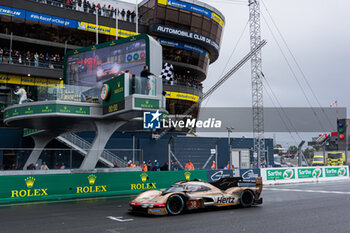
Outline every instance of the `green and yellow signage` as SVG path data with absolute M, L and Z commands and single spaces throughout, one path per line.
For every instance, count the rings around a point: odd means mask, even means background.
M 125 75 L 123 74 L 119 76 L 111 79 L 105 82 L 102 88 L 101 93 L 105 92 L 105 87 L 108 86 L 108 99 L 107 97 L 105 101 L 103 101 L 103 114 L 107 114 L 121 110 L 125 109 L 125 83 L 124 78 L 125 80 Z
M 347 169 L 344 167 L 326 167 L 325 170 L 325 177 L 347 177 L 348 175 Z
M 295 179 L 296 176 L 295 175 L 294 169 L 288 168 L 284 169 L 266 169 L 266 176 L 267 180 L 288 180 Z
M 323 177 L 323 173 L 321 168 L 299 168 L 297 169 L 298 173 L 298 177 L 299 179 L 316 178 Z
M 144 108 L 159 109 L 159 100 L 150 99 L 142 98 L 135 98 L 134 103 L 134 107 L 137 108 Z
M 167 188 L 175 182 L 183 180 L 189 180 L 198 179 L 207 180 L 207 171 L 203 170 L 197 170 L 195 171 L 162 171 L 140 172 L 121 172 L 99 173 L 51 174 L 33 175 L 0 176 L 0 203 L 15 202 L 31 201 L 52 200 L 68 198 L 75 198 L 113 195 L 136 194 L 143 191 L 157 189 Z
M 46 105 L 37 105 L 18 107 L 9 109 L 5 111 L 4 116 L 5 119 L 11 117 L 19 116 L 36 114 L 59 113 L 73 114 L 84 115 L 89 115 L 90 113 L 90 107 L 86 106 L 73 105 L 57 104 L 48 104 Z

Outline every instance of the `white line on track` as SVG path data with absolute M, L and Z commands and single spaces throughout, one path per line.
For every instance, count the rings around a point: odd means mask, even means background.
M 335 194 L 341 194 L 350 195 L 350 192 L 337 191 L 333 191 L 317 190 L 312 190 L 296 189 L 290 189 L 274 188 L 264 188 L 264 190 L 271 191 L 284 191 L 301 192 L 318 193 Z
M 28 202 L 20 203 L 4 204 L 0 204 L 0 208 L 3 207 L 19 206 L 28 205 L 37 205 L 44 204 L 59 203 L 78 202 L 94 200 L 107 199 L 111 199 L 115 198 L 116 199 L 129 197 L 132 195 L 122 195 L 118 196 L 108 196 L 100 197 L 82 198 L 76 199 L 58 200 L 59 201 L 51 200 L 46 201 Z
M 124 222 L 133 221 L 133 219 L 121 219 L 124 217 L 120 216 L 120 217 L 107 216 L 107 218 L 113 220 L 121 222 Z

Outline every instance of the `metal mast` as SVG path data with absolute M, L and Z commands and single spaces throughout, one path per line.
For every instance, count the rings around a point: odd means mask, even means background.
M 252 91 L 252 99 L 253 121 L 253 130 L 254 144 L 253 153 L 257 155 L 257 166 L 260 167 L 261 165 L 261 160 L 265 161 L 265 152 L 264 129 L 264 123 L 263 100 L 262 70 L 262 63 L 261 52 L 259 49 L 251 58 L 251 69 Z M 251 50 L 255 49 L 261 40 L 260 19 L 260 7 L 259 0 L 248 0 L 249 6 L 249 13 L 250 35 L 250 42 Z

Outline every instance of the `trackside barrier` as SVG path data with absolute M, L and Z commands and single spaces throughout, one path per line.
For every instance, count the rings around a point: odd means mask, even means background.
M 261 168 L 261 175 L 263 178 L 263 184 L 282 184 L 295 183 L 310 182 L 332 180 L 345 180 L 349 179 L 349 166 L 337 166 L 331 167 L 325 166 L 327 167 L 299 167 L 293 168 L 295 167 L 277 168 Z
M 100 172 L 65 174 L 36 174 L 0 176 L 0 203 L 22 202 L 35 201 L 56 200 L 72 198 L 79 198 L 115 195 L 136 194 L 146 190 L 155 189 L 167 188 L 176 181 L 185 180 L 201 179 L 207 181 L 207 170 L 196 170 L 194 171 L 167 171 L 145 172 Z

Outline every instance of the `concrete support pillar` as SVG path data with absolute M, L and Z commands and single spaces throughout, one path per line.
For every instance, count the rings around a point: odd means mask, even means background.
M 95 123 L 96 129 L 96 135 L 93 142 L 90 150 L 87 155 L 84 159 L 80 167 L 80 169 L 85 170 L 90 170 L 94 169 L 100 157 L 103 152 L 108 141 L 113 133 L 120 127 L 126 123 L 126 121 L 121 121 L 109 120 L 111 121 L 103 120 L 97 120 L 93 123 Z
M 41 153 L 44 149 L 47 144 L 57 136 L 58 135 L 47 132 L 45 132 L 37 135 L 33 135 L 32 137 L 34 141 L 34 146 L 33 150 L 30 155 L 25 164 L 23 168 L 23 170 L 27 170 L 27 166 L 28 166 L 33 163 L 35 166 L 35 164 L 39 158 Z

